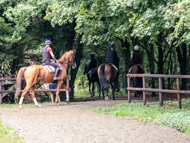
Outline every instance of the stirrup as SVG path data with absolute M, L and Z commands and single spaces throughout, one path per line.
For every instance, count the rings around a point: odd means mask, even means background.
M 59 77 L 54 77 L 54 80 L 59 80 L 61 78 Z

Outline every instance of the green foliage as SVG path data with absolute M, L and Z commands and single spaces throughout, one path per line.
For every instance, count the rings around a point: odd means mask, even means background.
M 185 106 L 185 110 L 183 109 L 181 110 L 177 109 L 177 102 L 172 102 L 170 101 L 164 102 L 164 107 L 159 107 L 159 103 L 157 102 L 153 102 L 149 103 L 148 102 L 146 106 L 143 106 L 142 103 L 125 103 L 119 104 L 115 106 L 105 108 L 101 109 L 97 109 L 93 110 L 93 111 L 101 113 L 108 114 L 120 117 L 124 117 L 127 116 L 138 121 L 142 121 L 144 122 L 151 123 L 163 126 L 166 126 L 177 129 L 178 130 L 187 134 L 189 134 L 190 128 L 190 103 L 189 105 L 190 99 L 189 99 L 182 103 L 182 108 L 184 104 Z
M 0 122 L 0 142 L 5 143 L 13 142 L 16 143 L 24 143 L 23 139 L 20 137 L 19 138 L 18 132 L 11 128 L 7 126 L 3 126 Z

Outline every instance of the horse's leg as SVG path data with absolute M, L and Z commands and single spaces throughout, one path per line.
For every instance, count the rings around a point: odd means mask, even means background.
M 100 84 L 98 83 L 99 96 L 100 98 L 101 91 Z
M 105 100 L 108 100 L 109 99 L 108 94 L 108 88 L 106 88 L 106 96 Z
M 30 90 L 30 93 L 34 102 L 36 106 L 41 107 L 41 105 L 39 105 L 35 97 L 34 88 L 34 86 L 32 86 Z
M 92 98 L 95 94 L 95 89 L 94 82 L 92 82 Z
M 89 79 L 89 92 L 91 96 L 92 98 L 93 96 L 91 90 L 91 81 Z
M 25 94 L 30 90 L 31 86 L 27 84 L 23 91 L 22 90 L 22 94 L 19 102 L 20 107 L 19 105 L 20 110 L 22 108 L 22 104 Z
M 104 92 L 104 88 L 102 88 L 102 91 L 103 99 L 105 99 Z
M 67 88 L 68 87 L 63 84 L 63 87 L 66 91 L 66 102 L 69 103 L 69 89 Z
M 57 89 L 55 102 L 59 105 L 59 99 L 60 99 L 59 95 L 60 89 L 63 83 L 63 81 L 58 81 L 57 85 Z M 66 92 L 67 92 L 67 91 L 66 90 Z
M 113 84 L 111 84 L 112 92 L 112 99 L 115 100 L 114 91 L 115 93 L 115 82 L 113 86 Z

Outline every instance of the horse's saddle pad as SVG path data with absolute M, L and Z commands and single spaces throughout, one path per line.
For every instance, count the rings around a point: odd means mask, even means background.
M 50 73 L 54 73 L 55 72 L 55 68 L 49 65 L 45 65 L 45 66 L 49 71 Z
M 118 68 L 113 64 L 111 62 L 112 67 L 114 67 L 118 73 Z

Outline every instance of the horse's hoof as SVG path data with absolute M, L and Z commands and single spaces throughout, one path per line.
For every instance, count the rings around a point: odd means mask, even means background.
M 38 105 L 38 107 L 41 107 L 41 105 Z
M 69 100 L 66 100 L 66 103 L 69 104 Z
M 109 98 L 107 97 L 105 97 L 106 102 Z
M 57 105 L 60 105 L 60 103 L 57 103 Z
M 23 108 L 21 104 L 19 107 L 19 109 L 22 109 Z

